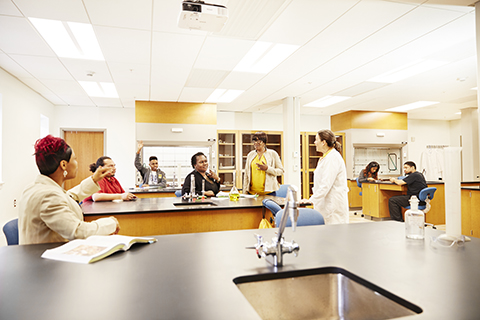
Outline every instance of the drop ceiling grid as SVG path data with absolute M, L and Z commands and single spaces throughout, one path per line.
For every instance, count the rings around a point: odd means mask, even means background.
M 150 31 L 152 27 L 152 0 L 137 0 L 133 1 L 129 0 L 104 0 L 100 1 L 96 0 L 83 0 L 87 9 L 92 25 L 137 29 Z
M 33 0 L 14 0 L 15 3 L 19 8 L 25 17 L 31 17 L 64 21 L 90 23 L 84 7 L 82 0 L 71 0 L 67 1 L 61 0 L 43 0 L 39 1 Z
M 112 62 L 108 62 L 108 67 L 111 73 L 112 77 L 115 82 L 121 84 L 137 84 L 150 85 L 150 64 L 123 63 Z
M 197 36 L 173 34 L 154 32 L 152 54 L 153 54 L 151 80 L 151 100 L 166 101 L 177 101 L 187 80 L 199 51 L 203 44 L 205 36 Z
M 151 33 L 148 31 L 136 30 L 119 28 L 96 26 L 94 28 L 103 54 L 107 62 L 118 62 L 129 63 L 150 64 L 150 59 Z
M 9 56 L 30 73 L 36 78 L 41 81 L 43 79 L 73 80 L 73 78 L 67 70 L 61 63 L 58 58 L 34 56 L 14 55 Z
M 234 69 L 234 68 L 251 48 L 255 43 L 254 41 L 234 39 L 216 37 L 208 35 L 195 62 L 194 68 L 199 69 L 223 70 L 230 71 Z
M 46 79 L 42 79 L 41 82 L 54 93 L 59 96 L 66 95 L 87 96 L 84 90 L 78 82 L 73 80 L 69 81 L 70 80 L 60 80 Z
M 33 76 L 6 54 L 1 52 L 0 57 L 0 64 L 1 68 L 2 68 L 11 74 L 18 78 L 33 78 Z
M 0 47 L 5 53 L 12 54 L 16 54 L 35 55 L 55 57 L 55 54 L 30 23 L 26 18 L 18 17 L 0 16 L 0 24 L 3 28 L 0 28 Z
M 0 1 L 0 15 L 1 15 L 22 16 L 24 16 L 23 15 L 14 4 L 11 0 L 3 0 L 5 1 Z
M 108 67 L 105 61 L 85 60 L 78 59 L 60 58 L 60 60 L 62 63 L 73 76 L 77 81 L 84 81 L 107 82 L 111 82 L 113 81 Z M 93 76 L 88 76 L 87 74 L 93 72 Z
M 204 103 L 209 96 L 211 95 L 214 90 L 213 88 L 201 88 L 189 87 L 185 87 L 182 91 L 180 96 L 178 100 L 180 102 L 189 102 Z

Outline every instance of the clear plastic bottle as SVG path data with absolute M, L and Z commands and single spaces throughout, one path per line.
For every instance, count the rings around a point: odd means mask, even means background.
M 194 174 L 191 174 L 191 178 L 190 191 L 191 196 L 194 197 L 195 195 L 196 190 L 195 189 L 195 178 Z
M 410 209 L 405 212 L 405 227 L 406 237 L 410 239 L 414 239 L 423 240 L 425 231 L 424 229 L 425 223 L 425 216 L 422 210 L 418 210 L 419 199 L 414 195 L 409 199 L 411 209 Z

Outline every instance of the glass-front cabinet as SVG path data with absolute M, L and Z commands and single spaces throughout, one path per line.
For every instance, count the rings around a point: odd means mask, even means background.
M 243 189 L 243 179 L 246 163 L 248 153 L 254 149 L 252 141 L 252 136 L 256 131 L 236 131 L 218 130 L 218 172 L 223 184 L 229 187 L 233 186 L 234 180 L 236 186 L 239 190 Z M 279 155 L 282 160 L 283 158 L 283 150 L 282 146 L 283 142 L 283 136 L 282 132 L 276 132 L 264 131 L 267 135 L 267 148 L 275 150 Z M 281 185 L 283 181 L 283 176 L 277 178 Z
M 323 155 L 322 153 L 316 151 L 315 141 L 317 132 L 301 132 L 300 138 L 301 160 L 301 180 L 302 186 L 301 190 L 302 194 L 302 198 L 308 198 L 312 195 L 312 191 L 314 180 L 314 172 L 316 167 L 319 160 Z M 345 162 L 345 151 L 344 147 L 345 143 L 345 133 L 335 133 L 337 142 L 338 142 L 342 145 L 341 154 Z
M 217 167 L 219 178 L 221 179 L 221 183 L 229 187 L 232 187 L 235 180 L 237 167 L 237 142 L 236 140 L 238 135 L 237 131 L 218 131 L 218 138 L 217 142 L 218 150 L 217 154 L 218 158 L 218 163 Z

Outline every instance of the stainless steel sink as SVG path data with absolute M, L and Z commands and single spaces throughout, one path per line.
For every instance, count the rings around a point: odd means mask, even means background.
M 300 319 L 363 319 L 367 320 L 386 319 L 392 319 L 400 317 L 414 315 L 422 312 L 421 308 L 373 284 L 368 282 L 341 268 L 329 267 L 323 268 L 246 276 L 235 278 L 233 281 L 262 319 L 287 319 L 291 320 Z

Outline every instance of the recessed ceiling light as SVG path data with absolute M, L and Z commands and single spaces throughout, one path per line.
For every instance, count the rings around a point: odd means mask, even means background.
M 296 45 L 278 44 L 258 41 L 254 45 L 232 71 L 245 72 L 266 74 L 272 70 L 287 58 L 300 47 Z
M 443 61 L 429 60 L 418 60 L 411 63 L 395 69 L 368 80 L 368 81 L 373 82 L 393 83 L 407 78 L 430 70 L 441 66 L 446 64 L 447 62 Z
M 309 103 L 304 105 L 304 107 L 316 107 L 321 108 L 329 106 L 346 100 L 351 98 L 352 97 L 342 96 L 326 96 L 322 98 Z
M 94 32 L 92 25 L 83 23 L 71 22 L 63 22 L 58 20 L 54 20 L 34 18 L 28 18 L 56 54 L 60 57 L 95 60 L 104 60 L 104 58 Z
M 436 104 L 440 103 L 439 102 L 429 101 L 419 101 L 412 103 L 396 107 L 388 109 L 385 110 L 387 111 L 406 111 L 424 107 Z
M 233 101 L 234 100 L 246 90 L 221 89 L 217 89 L 207 98 L 206 102 L 211 103 L 228 103 Z
M 462 114 L 461 110 L 460 112 L 454 113 L 457 115 L 461 115 Z
M 116 90 L 115 85 L 112 83 L 104 82 L 82 81 L 78 81 L 83 88 L 87 93 L 89 96 L 93 97 L 116 98 L 118 98 L 118 94 Z

